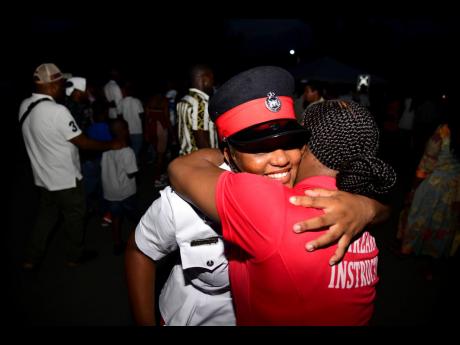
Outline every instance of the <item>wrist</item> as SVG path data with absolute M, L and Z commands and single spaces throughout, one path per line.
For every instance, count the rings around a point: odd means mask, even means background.
M 366 214 L 366 223 L 369 224 L 374 224 L 377 220 L 378 211 L 380 208 L 381 204 L 375 200 L 364 196 L 361 196 L 364 204 L 363 208 L 367 211 Z

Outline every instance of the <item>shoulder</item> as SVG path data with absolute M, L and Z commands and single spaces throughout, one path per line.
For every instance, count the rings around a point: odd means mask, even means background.
M 42 102 L 42 104 L 48 107 L 52 107 L 53 108 L 57 111 L 70 114 L 70 113 L 69 109 L 65 106 L 64 105 L 53 102 L 49 102 L 45 101 L 46 102 Z
M 37 111 L 37 112 L 42 113 L 46 112 L 47 114 L 51 115 L 50 119 L 52 118 L 56 120 L 60 120 L 65 119 L 72 116 L 69 110 L 66 106 L 57 103 L 51 99 L 40 102 L 34 109 L 38 110 Z M 65 114 L 65 117 L 61 116 Z
M 188 202 L 187 202 L 181 197 L 176 193 L 174 191 L 170 186 L 166 186 L 163 190 L 160 191 L 160 197 L 162 201 L 163 205 L 164 204 L 170 205 L 172 212 L 176 211 L 180 213 L 182 212 L 179 212 L 185 208 L 193 209 L 192 208 Z
M 131 156 L 135 155 L 134 151 L 131 147 L 127 146 L 128 147 L 124 147 L 119 150 L 115 150 L 115 152 L 118 152 L 123 155 L 127 156 Z
M 33 98 L 33 96 L 29 96 L 31 97 L 28 97 L 22 100 L 21 104 L 20 102 L 20 107 L 24 107 L 32 102 Z
M 25 99 L 21 102 L 21 103 L 19 107 L 19 114 L 22 115 L 26 110 L 28 106 L 32 103 L 33 97 L 29 97 Z
M 219 179 L 218 186 L 218 193 L 230 193 L 235 195 L 239 195 L 239 199 L 245 198 L 246 200 L 261 199 L 279 193 L 284 193 L 284 186 L 279 182 L 270 180 L 267 178 L 259 175 L 248 173 L 236 173 L 228 171 L 222 173 Z
M 191 94 L 186 94 L 188 95 L 184 95 L 178 103 L 184 105 L 191 105 L 196 102 L 197 102 L 197 99 Z

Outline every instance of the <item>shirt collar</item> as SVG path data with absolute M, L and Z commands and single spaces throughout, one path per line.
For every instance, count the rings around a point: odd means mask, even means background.
M 200 95 L 206 100 L 210 99 L 209 98 L 209 96 L 204 92 L 198 89 L 194 88 L 190 88 L 189 91 L 192 92 L 198 93 Z
M 32 93 L 32 96 L 36 98 L 49 98 L 49 99 L 54 101 L 53 97 L 49 95 L 45 94 L 37 93 Z

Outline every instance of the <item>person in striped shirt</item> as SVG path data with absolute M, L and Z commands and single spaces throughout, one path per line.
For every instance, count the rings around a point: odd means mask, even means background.
M 212 93 L 214 84 L 214 76 L 213 72 L 208 66 L 202 65 L 197 65 L 192 68 L 190 76 L 191 78 L 191 87 L 187 95 L 184 96 L 177 105 L 178 125 L 178 134 L 180 145 L 179 155 L 184 155 L 192 152 L 200 148 L 217 148 L 217 135 L 215 130 L 215 126 L 209 116 L 208 107 L 209 95 Z

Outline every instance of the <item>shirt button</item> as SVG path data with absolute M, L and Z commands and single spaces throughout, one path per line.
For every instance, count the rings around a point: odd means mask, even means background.
M 207 266 L 211 267 L 212 265 L 213 267 L 214 263 L 212 260 L 208 260 L 207 262 Z

